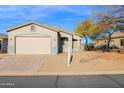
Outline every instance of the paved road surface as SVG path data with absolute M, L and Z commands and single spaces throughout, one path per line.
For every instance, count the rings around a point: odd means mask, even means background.
M 0 77 L 0 87 L 5 88 L 5 87 L 20 88 L 119 88 L 124 87 L 124 75 L 111 75 L 95 76 L 85 76 L 82 75 L 78 76 L 40 76 L 24 77 Z

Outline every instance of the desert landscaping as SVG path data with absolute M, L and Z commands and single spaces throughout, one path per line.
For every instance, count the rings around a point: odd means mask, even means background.
M 124 55 L 123 53 L 111 52 L 93 51 L 83 51 L 80 53 L 73 53 L 73 57 L 69 67 L 68 68 L 67 61 L 67 54 L 65 53 L 60 54 L 56 55 L 14 55 L 0 54 L 0 73 L 1 77 L 3 75 L 92 75 L 111 74 L 123 74 L 124 72 Z
M 63 73 L 63 72 L 67 73 L 70 72 L 71 74 L 86 73 L 86 74 L 90 73 L 88 74 L 97 73 L 95 74 L 100 73 L 98 74 L 103 73 L 103 74 L 108 72 L 109 75 L 109 72 L 114 72 L 116 75 L 116 71 L 119 72 L 124 72 L 124 54 L 122 53 L 110 52 L 94 51 L 96 52 L 92 51 L 83 51 L 85 52 L 78 53 L 74 53 L 73 55 L 73 59 L 69 67 L 67 65 L 67 56 L 65 56 L 66 54 L 59 55 L 56 57 L 57 56 L 49 57 L 47 61 L 46 63 L 45 61 L 45 64 L 39 68 L 38 72 L 52 72 L 50 73 L 56 72 Z

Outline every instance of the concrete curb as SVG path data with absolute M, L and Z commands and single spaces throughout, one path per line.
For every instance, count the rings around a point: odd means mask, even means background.
M 0 72 L 0 76 L 47 76 L 60 75 L 60 76 L 65 75 L 105 75 L 118 74 L 124 74 L 124 71 L 98 71 L 94 72 L 96 71 L 92 72 L 22 72 L 16 71 L 18 72 Z

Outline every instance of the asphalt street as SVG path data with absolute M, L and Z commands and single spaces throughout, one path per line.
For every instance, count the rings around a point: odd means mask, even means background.
M 11 76 L 5 77 L 0 77 L 0 88 L 124 88 L 124 75 L 105 75 L 93 76 L 89 76 L 81 75 L 75 76 L 71 75 L 73 76 L 35 76 L 19 77 L 9 77 Z

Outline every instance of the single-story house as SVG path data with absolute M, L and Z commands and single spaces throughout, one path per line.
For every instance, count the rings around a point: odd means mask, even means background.
M 122 49 L 124 49 L 124 32 L 114 32 L 116 33 L 112 34 L 111 38 L 112 36 L 112 40 L 110 42 L 110 47 L 114 47 Z M 94 46 L 99 47 L 103 45 L 107 45 L 107 39 L 106 38 L 108 37 L 103 37 L 105 38 L 100 38 L 96 40 L 96 45 Z
M 8 39 L 7 35 L 0 33 L 0 52 L 2 52 L 6 53 L 7 51 Z
M 80 52 L 81 50 L 81 42 L 82 36 L 78 34 L 74 33 L 72 33 L 62 28 L 54 26 L 46 25 L 48 24 L 43 24 L 36 22 L 29 22 L 18 26 L 12 27 L 8 29 L 7 28 L 8 36 L 8 54 L 55 54 L 55 55 L 62 52 L 67 52 L 67 43 L 70 42 L 71 46 L 73 52 Z

